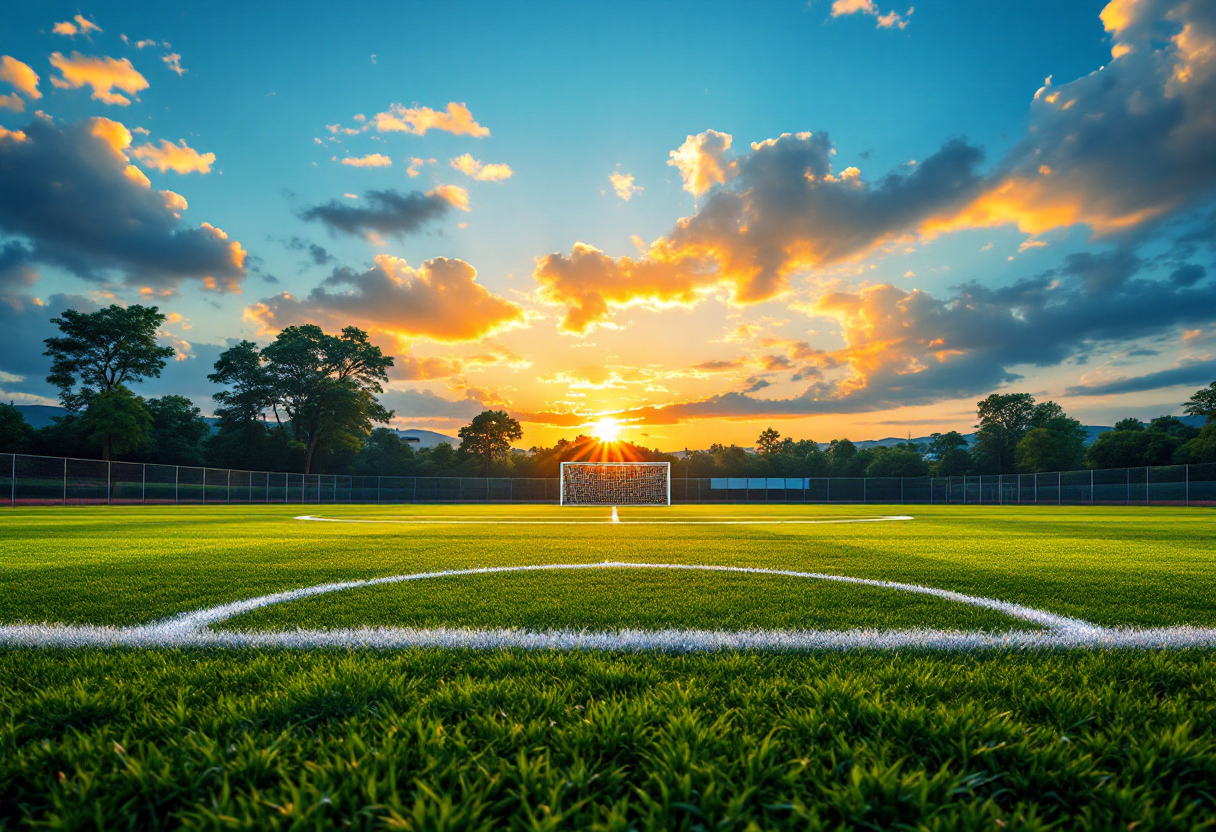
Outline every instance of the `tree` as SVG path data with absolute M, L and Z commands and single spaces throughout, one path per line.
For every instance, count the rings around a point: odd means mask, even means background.
M 1154 418 L 1147 429 L 1152 432 L 1167 434 L 1184 442 L 1194 438 L 1200 433 L 1199 429 L 1188 425 L 1175 416 L 1166 415 Z
M 978 428 L 974 453 L 983 466 L 995 473 L 1008 473 L 1013 471 L 1015 464 L 1015 449 L 1030 427 L 1031 419 L 1035 411 L 1034 397 L 1025 393 L 1008 394 L 993 394 L 977 403 Z
M 1133 417 L 1129 417 L 1120 420 L 1115 424 L 1113 430 L 1124 432 L 1128 431 L 1135 432 L 1144 430 L 1144 424 L 1137 418 Z
M 1184 414 L 1192 416 L 1205 416 L 1209 425 L 1216 421 L 1216 380 L 1207 387 L 1199 390 L 1183 406 Z
M 887 449 L 866 468 L 865 475 L 869 477 L 914 477 L 927 476 L 929 472 L 929 467 L 921 454 L 906 446 L 900 446 L 893 448 Z
M 24 418 L 20 411 L 11 405 L 0 404 L 0 453 L 27 453 L 31 451 L 35 438 L 35 431 Z
M 230 385 L 230 389 L 216 394 L 221 421 L 248 428 L 269 409 L 282 435 L 290 437 L 289 444 L 303 454 L 303 472 L 310 473 L 317 450 L 357 449 L 372 430 L 373 424 L 387 422 L 393 415 L 376 400 L 393 359 L 371 343 L 366 333 L 355 327 L 345 327 L 339 336 L 328 335 L 315 324 L 283 328 L 271 344 L 260 350 L 248 340 L 222 353 L 210 378 L 213 382 Z
M 458 431 L 458 435 L 461 439 L 460 451 L 484 459 L 484 474 L 489 477 L 493 460 L 510 452 L 511 443 L 522 438 L 522 430 L 518 422 L 503 411 L 487 410 L 472 419 L 471 423 Z
M 88 408 L 81 420 L 89 443 L 100 448 L 103 460 L 110 460 L 112 455 L 140 448 L 148 440 L 153 418 L 144 402 L 123 385 L 117 385 L 106 391 L 97 393 L 91 397 Z
M 781 446 L 781 442 L 780 433 L 770 427 L 764 430 L 757 439 L 756 446 L 757 452 L 762 455 L 777 453 Z
M 1099 435 L 1096 441 L 1087 449 L 1085 459 L 1088 467 L 1097 469 L 1138 467 L 1169 464 L 1177 448 L 1182 444 L 1182 440 L 1162 431 L 1144 430 L 1142 425 L 1137 429 L 1119 428 Z
M 955 430 L 943 434 L 939 432 L 931 434 L 927 451 L 933 459 L 933 475 L 946 477 L 966 474 L 971 469 L 971 457 L 967 450 L 968 443 L 965 437 Z
M 45 355 L 52 358 L 51 374 L 46 379 L 59 389 L 61 402 L 70 411 L 77 412 L 86 407 L 95 395 L 112 392 L 116 387 L 137 383 L 148 377 L 158 378 L 166 362 L 174 353 L 172 348 L 156 346 L 156 332 L 166 317 L 155 307 L 145 307 L 137 304 L 126 308 L 115 305 L 88 314 L 66 309 L 61 317 L 50 319 L 64 333 L 63 337 L 47 338 Z
M 151 427 L 143 459 L 148 462 L 171 465 L 199 466 L 204 463 L 205 441 L 210 434 L 210 426 L 202 416 L 199 408 L 188 398 L 176 395 L 169 395 L 159 398 L 148 399 L 145 403 L 151 417 Z
M 1173 461 L 1178 464 L 1188 464 L 1211 463 L 1216 462 L 1216 422 L 1209 417 L 1208 423 L 1204 426 L 1196 437 L 1190 440 L 1176 450 Z
M 354 466 L 357 474 L 369 476 L 399 476 L 408 475 L 412 470 L 416 454 L 411 446 L 400 438 L 393 430 L 386 428 L 374 428 L 360 450 Z
M 1015 449 L 1015 461 L 1019 471 L 1026 473 L 1073 470 L 1080 466 L 1083 447 L 1073 434 L 1040 427 L 1029 430 L 1018 443 Z
M 829 476 L 841 476 L 852 477 L 861 476 L 865 468 L 858 460 L 858 452 L 856 446 L 849 439 L 839 439 L 830 441 L 826 454 Z

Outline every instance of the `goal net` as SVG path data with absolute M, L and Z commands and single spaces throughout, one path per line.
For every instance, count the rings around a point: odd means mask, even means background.
M 563 462 L 561 467 L 560 505 L 670 505 L 670 464 L 665 462 Z

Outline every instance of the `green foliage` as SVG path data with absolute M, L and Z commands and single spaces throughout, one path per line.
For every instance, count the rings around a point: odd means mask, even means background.
M 1202 388 L 1192 395 L 1191 399 L 1183 405 L 1184 414 L 1192 416 L 1206 416 L 1208 426 L 1216 421 L 1216 380 L 1206 388 Z
M 70 309 L 63 312 L 61 317 L 50 319 L 64 334 L 60 337 L 46 339 L 46 355 L 52 358 L 51 372 L 46 380 L 60 389 L 60 401 L 69 411 L 78 411 L 87 406 L 93 396 L 110 391 L 119 386 L 137 383 L 148 377 L 159 377 L 167 359 L 174 354 L 172 348 L 156 346 L 156 333 L 166 317 L 156 308 L 136 304 L 125 308 L 113 305 L 93 313 L 81 313 Z
M 36 439 L 35 431 L 26 421 L 20 411 L 11 405 L 0 404 L 0 453 L 31 453 Z
M 487 410 L 472 419 L 469 425 L 460 428 L 458 435 L 461 439 L 460 451 L 483 460 L 485 476 L 490 476 L 492 461 L 510 453 L 513 442 L 522 438 L 522 430 L 518 422 L 504 411 Z
M 1175 453 L 1174 461 L 1181 464 L 1216 463 L 1216 421 L 1209 420 L 1197 436 L 1184 444 Z
M 921 477 L 929 475 L 929 466 L 920 453 L 910 447 L 898 447 L 889 449 L 884 449 L 866 469 L 864 474 L 868 477 Z
M 1114 426 L 1113 431 L 1129 431 L 1138 432 L 1144 430 L 1144 424 L 1137 418 L 1133 417 L 1129 417 L 1119 420 Z
M 211 428 L 191 400 L 182 396 L 170 395 L 159 398 L 148 399 L 145 403 L 152 419 L 149 439 L 139 457 L 139 461 L 159 464 L 197 466 L 203 465 L 207 439 Z
M 1154 432 L 1167 434 L 1184 442 L 1194 438 L 1199 434 L 1199 429 L 1188 425 L 1175 416 L 1165 415 L 1153 419 L 1148 429 Z
M 106 391 L 97 393 L 90 397 L 87 408 L 81 419 L 81 426 L 90 444 L 100 449 L 102 460 L 110 460 L 113 456 L 143 447 L 149 439 L 152 426 L 152 416 L 144 402 L 123 385 L 117 385 Z
M 1042 427 L 1029 430 L 1019 442 L 1015 450 L 1015 462 L 1018 470 L 1023 473 L 1031 473 L 1074 470 L 1081 467 L 1084 450 L 1080 441 L 1073 435 Z
M 367 476 L 408 476 L 413 471 L 416 455 L 413 448 L 399 437 L 395 432 L 387 428 L 375 428 L 368 437 L 359 451 L 355 465 L 355 474 Z
M 386 422 L 393 416 L 376 401 L 393 360 L 370 342 L 366 333 L 355 327 L 345 327 L 339 336 L 328 335 L 315 324 L 283 328 L 272 343 L 260 351 L 253 342 L 244 341 L 221 354 L 209 379 L 231 388 L 216 394 L 217 412 L 226 428 L 225 442 L 258 442 L 262 435 L 247 428 L 268 410 L 273 413 L 279 430 L 278 439 L 292 451 L 302 454 L 304 473 L 312 471 L 314 457 L 319 453 L 346 453 L 353 458 L 376 422 Z
M 1024 393 L 994 394 L 977 403 L 978 429 L 973 452 L 982 468 L 993 473 L 1009 473 L 1014 471 L 1016 447 L 1031 427 L 1031 420 L 1035 413 L 1035 402 L 1032 395 Z

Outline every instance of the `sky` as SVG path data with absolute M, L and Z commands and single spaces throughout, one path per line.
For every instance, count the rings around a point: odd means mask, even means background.
M 207 413 L 215 387 L 206 378 L 221 351 L 244 338 L 267 344 L 285 325 L 360 326 L 395 362 L 383 400 L 395 425 L 452 433 L 484 408 L 505 409 L 522 422 L 525 446 L 573 436 L 606 415 L 622 421 L 624 439 L 665 450 L 752 443 L 766 426 L 798 439 L 873 438 L 972 428 L 976 400 L 993 392 L 1029 392 L 1058 402 L 1088 425 L 1170 413 L 1216 374 L 1216 6 L 1208 0 L 894 5 L 884 0 L 624 3 L 63 3 L 7 0 L 0 35 L 0 400 L 54 404 L 42 342 L 63 309 L 152 303 L 168 316 L 159 338 L 177 352 L 160 378 L 138 385 L 140 395 L 188 394 Z

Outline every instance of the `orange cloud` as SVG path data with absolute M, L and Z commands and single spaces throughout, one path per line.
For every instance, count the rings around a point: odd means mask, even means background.
M 470 210 L 468 194 L 467 190 L 458 186 L 452 185 L 439 185 L 431 191 L 426 194 L 429 196 L 436 196 L 441 198 L 457 209 L 467 212 Z
M 884 14 L 873 0 L 834 0 L 831 10 L 831 17 L 839 17 L 858 13 L 875 17 L 877 28 L 906 28 L 914 9 L 910 6 L 907 12 L 901 15 L 894 10 Z
M 373 269 L 361 274 L 341 269 L 303 300 L 284 293 L 247 308 L 244 316 L 266 333 L 293 323 L 315 319 L 340 324 L 354 320 L 374 330 L 402 338 L 449 342 L 476 341 L 503 330 L 526 324 L 526 316 L 522 307 L 494 294 L 476 282 L 476 269 L 459 259 L 436 258 L 415 269 L 399 258 L 378 254 Z M 348 291 L 332 292 L 326 286 L 350 286 Z
M 509 178 L 513 175 L 513 171 L 508 165 L 495 163 L 485 164 L 477 160 L 468 152 L 450 160 L 451 167 L 478 181 L 493 181 L 498 182 Z
M 16 90 L 16 94 L 6 95 L 0 95 L 0 109 L 10 108 L 17 112 L 24 112 L 25 103 L 21 96 L 34 100 L 40 99 L 43 95 L 38 89 L 39 76 L 32 68 L 20 61 L 7 55 L 0 57 L 0 82 L 5 82 L 9 84 Z
M 51 77 L 52 85 L 58 88 L 78 89 L 87 85 L 93 89 L 92 98 L 110 105 L 128 106 L 131 102 L 128 97 L 112 91 L 116 88 L 133 95 L 149 86 L 147 80 L 135 69 L 128 59 L 117 60 L 109 57 L 84 56 L 74 51 L 68 59 L 58 52 L 53 52 L 49 61 L 62 75 Z
M 619 198 L 625 201 L 629 201 L 634 193 L 644 190 L 640 186 L 636 186 L 633 174 L 623 174 L 619 172 L 614 172 L 609 175 L 610 181 L 615 192 Z
M 177 145 L 162 139 L 159 146 L 148 143 L 134 149 L 132 155 L 148 166 L 161 172 L 171 170 L 180 174 L 195 172 L 204 174 L 209 173 L 216 158 L 214 153 L 202 154 L 186 145 L 185 139 Z
M 83 34 L 87 36 L 89 33 L 95 31 L 99 33 L 103 31 L 99 26 L 92 21 L 85 18 L 81 14 L 77 14 L 72 21 L 59 22 L 54 24 L 52 29 L 52 33 L 72 37 L 78 34 Z
M 445 111 L 436 111 L 428 107 L 415 107 L 407 108 L 400 104 L 392 104 L 388 111 L 376 114 L 371 120 L 378 132 L 403 132 L 423 136 L 429 130 L 437 130 L 451 133 L 455 135 L 468 135 L 476 137 L 485 137 L 490 135 L 489 129 L 477 123 L 468 107 L 462 103 L 450 102 Z
M 666 262 L 661 256 L 636 260 L 629 257 L 612 258 L 592 246 L 580 242 L 575 244 L 569 256 L 557 253 L 541 257 L 532 275 L 539 285 L 536 294 L 538 300 L 545 304 L 567 307 L 558 329 L 569 334 L 584 335 L 601 326 L 609 325 L 613 312 L 636 305 L 655 307 L 691 306 L 700 300 L 703 293 L 713 289 L 715 280 L 677 261 Z
M 689 135 L 684 143 L 676 150 L 670 152 L 668 164 L 677 168 L 682 176 L 684 190 L 698 196 L 706 192 L 716 184 L 724 184 L 734 173 L 734 163 L 725 162 L 725 154 L 731 148 L 732 135 L 709 130 L 695 136 Z
M 341 160 L 341 164 L 356 167 L 377 167 L 392 166 L 392 159 L 382 154 L 376 153 L 361 157 L 346 157 Z
M 181 55 L 177 53 L 163 55 L 161 59 L 169 70 L 180 76 L 184 75 L 188 71 L 181 66 Z

